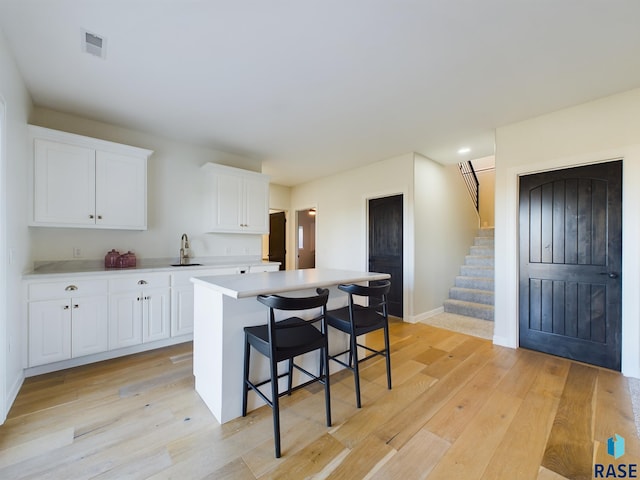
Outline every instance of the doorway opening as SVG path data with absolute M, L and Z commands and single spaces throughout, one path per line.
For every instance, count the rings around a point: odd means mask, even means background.
M 286 211 L 270 210 L 269 219 L 270 228 L 269 229 L 269 234 L 263 236 L 263 258 L 271 262 L 280 262 L 279 270 L 286 270 Z
M 316 262 L 316 222 L 317 208 L 307 208 L 309 209 L 299 210 L 296 213 L 296 235 L 297 257 L 297 268 L 302 269 L 315 268 Z

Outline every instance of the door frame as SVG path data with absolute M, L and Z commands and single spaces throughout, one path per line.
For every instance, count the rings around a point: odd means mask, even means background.
M 395 189 L 386 191 L 367 194 L 361 198 L 363 207 L 362 216 L 365 227 L 364 240 L 364 257 L 362 261 L 362 267 L 363 271 L 368 271 L 369 259 L 369 201 L 376 199 L 399 195 L 403 195 L 403 256 L 402 260 L 403 274 L 403 321 L 413 323 L 416 321 L 413 317 L 412 299 L 413 283 L 413 241 L 413 224 L 409 222 L 411 215 L 411 208 L 408 191 Z
M 625 208 L 625 206 L 640 206 L 640 190 L 634 184 L 634 180 L 640 179 L 640 143 L 607 150 L 557 158 L 553 160 L 501 169 L 498 156 L 496 175 L 496 205 L 502 204 L 504 208 L 496 209 L 496 251 L 500 251 L 504 254 L 496 258 L 496 283 L 494 343 L 513 348 L 518 348 L 519 328 L 518 280 L 519 268 L 519 243 L 518 222 L 519 200 L 519 176 L 622 159 L 623 164 L 622 257 L 623 266 L 622 277 L 622 308 L 621 313 L 622 335 L 621 358 L 623 375 L 640 378 L 640 354 L 635 347 L 640 337 L 640 255 L 634 247 L 640 243 L 640 226 L 637 221 L 637 208 Z

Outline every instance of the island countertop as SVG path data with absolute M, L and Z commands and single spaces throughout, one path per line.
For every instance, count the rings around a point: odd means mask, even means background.
M 286 270 L 273 272 L 257 273 L 246 275 L 230 275 L 195 277 L 191 279 L 194 284 L 207 287 L 222 294 L 237 299 L 307 289 L 370 281 L 381 280 L 391 278 L 388 273 L 367 272 L 333 269 L 313 269 Z

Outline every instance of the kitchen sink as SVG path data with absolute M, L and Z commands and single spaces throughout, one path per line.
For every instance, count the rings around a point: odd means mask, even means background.
M 172 267 L 181 267 L 196 266 L 200 266 L 203 264 L 197 263 L 189 263 L 185 264 L 171 264 Z

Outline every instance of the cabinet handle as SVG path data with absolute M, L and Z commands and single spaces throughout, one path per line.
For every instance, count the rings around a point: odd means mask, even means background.
M 78 287 L 74 285 L 70 285 L 65 288 L 65 291 L 73 291 L 78 290 Z
M 145 280 L 139 280 L 137 283 L 140 285 L 145 285 L 149 283 Z
M 94 215 L 92 214 L 90 214 L 89 217 L 90 219 L 94 219 Z

